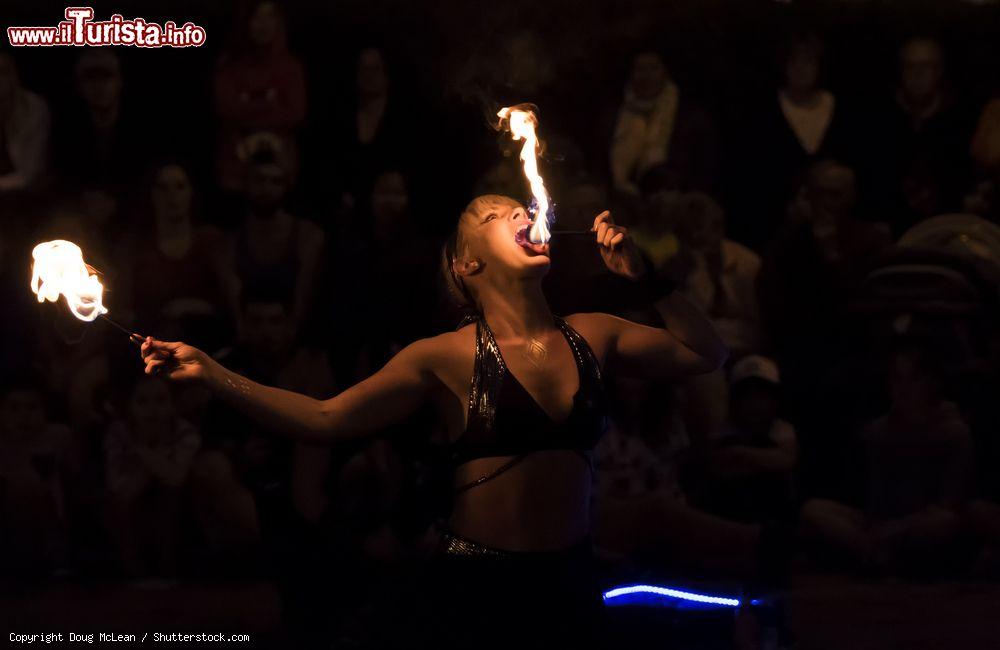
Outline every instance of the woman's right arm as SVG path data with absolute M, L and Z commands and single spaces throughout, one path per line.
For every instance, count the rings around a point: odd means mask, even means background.
M 424 403 L 438 380 L 431 367 L 432 352 L 436 348 L 432 340 L 417 341 L 401 351 L 375 374 L 332 398 L 320 400 L 290 391 L 259 384 L 225 368 L 209 356 L 197 349 L 182 343 L 156 341 L 148 337 L 141 347 L 148 375 L 154 373 L 176 380 L 197 380 L 205 382 L 219 398 L 258 421 L 261 425 L 298 440 L 312 442 L 329 442 L 358 437 L 381 430 L 411 414 Z

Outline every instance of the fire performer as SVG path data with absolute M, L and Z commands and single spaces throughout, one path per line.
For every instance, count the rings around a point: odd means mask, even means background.
M 410 344 L 371 377 L 325 401 L 254 383 L 222 367 L 204 352 L 183 343 L 148 339 L 141 345 L 147 373 L 158 372 L 172 379 L 202 381 L 224 400 L 277 430 L 304 441 L 341 441 L 374 434 L 414 413 L 423 403 L 433 403 L 447 429 L 453 453 L 455 497 L 448 532 L 442 537 L 433 589 L 434 616 L 433 647 L 534 646 L 537 640 L 567 648 L 571 639 L 593 644 L 588 627 L 599 618 L 597 590 L 590 585 L 589 505 L 591 478 L 590 452 L 603 431 L 607 409 L 603 378 L 610 373 L 653 380 L 711 371 L 721 366 L 728 352 L 708 321 L 676 291 L 667 296 L 669 330 L 644 326 L 604 314 L 574 314 L 561 319 L 549 312 L 540 283 L 550 265 L 549 244 L 533 244 L 523 235 L 531 220 L 519 202 L 503 196 L 482 196 L 469 203 L 443 255 L 446 279 L 471 316 L 461 329 Z M 605 211 L 594 220 L 594 237 L 609 270 L 645 285 L 652 299 L 664 298 L 627 234 Z
M 343 441 L 374 434 L 408 417 L 425 404 L 433 404 L 447 432 L 454 468 L 454 496 L 451 514 L 433 562 L 426 593 L 412 609 L 423 614 L 404 647 L 463 648 L 596 647 L 601 604 L 591 570 L 590 521 L 591 452 L 604 430 L 608 407 L 603 378 L 610 373 L 650 380 L 713 371 L 723 364 L 728 350 L 702 314 L 649 270 L 625 230 L 605 211 L 593 221 L 592 235 L 609 270 L 639 283 L 665 312 L 670 329 L 650 328 L 602 313 L 576 314 L 561 318 L 551 314 L 540 285 L 550 265 L 549 199 L 537 169 L 536 115 L 527 106 L 503 108 L 498 115 L 516 140 L 524 140 L 521 156 L 533 195 L 534 223 L 527 208 L 512 198 L 491 195 L 476 198 L 464 210 L 442 254 L 443 276 L 452 294 L 469 315 L 457 331 L 418 341 L 403 349 L 376 374 L 326 401 L 254 383 L 228 370 L 201 351 L 183 343 L 146 339 L 141 348 L 146 372 L 205 383 L 222 399 L 279 431 L 303 441 Z

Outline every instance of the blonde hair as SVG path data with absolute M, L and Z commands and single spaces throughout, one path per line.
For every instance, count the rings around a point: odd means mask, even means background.
M 483 210 L 488 208 L 511 203 L 517 204 L 517 201 L 507 196 L 495 194 L 490 194 L 476 197 L 464 208 L 453 231 L 444 244 L 441 257 L 441 274 L 449 300 L 463 313 L 462 325 L 481 317 L 482 309 L 474 293 L 468 286 L 460 275 L 455 272 L 454 264 L 466 250 L 467 244 L 462 233 L 462 223 L 467 217 L 475 218 L 481 215 Z

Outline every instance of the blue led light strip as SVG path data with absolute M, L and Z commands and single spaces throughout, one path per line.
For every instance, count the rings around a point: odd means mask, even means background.
M 721 597 L 662 587 L 642 584 L 619 587 L 605 592 L 603 596 L 605 602 L 636 594 L 652 595 L 667 598 L 718 606 L 735 608 L 740 606 L 740 600 L 736 598 Z

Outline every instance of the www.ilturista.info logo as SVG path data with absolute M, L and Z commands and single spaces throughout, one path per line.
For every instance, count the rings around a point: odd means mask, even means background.
M 10 45 L 18 47 L 73 46 L 111 46 L 118 45 L 150 48 L 169 47 L 194 47 L 204 45 L 206 38 L 205 28 L 188 22 L 181 26 L 170 20 L 161 25 L 140 18 L 126 19 L 115 13 L 108 21 L 94 21 L 94 10 L 90 7 L 67 7 L 65 11 L 65 20 L 52 27 L 30 26 L 8 27 L 7 32 Z

